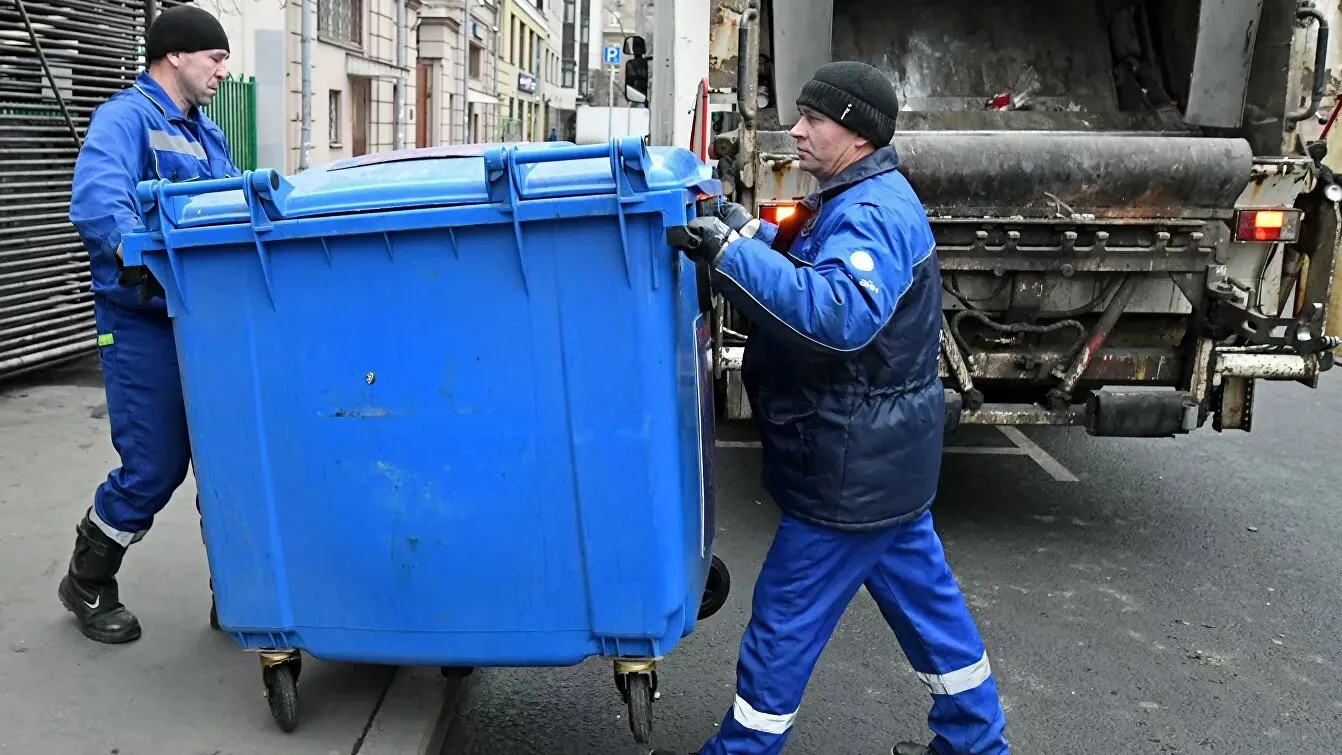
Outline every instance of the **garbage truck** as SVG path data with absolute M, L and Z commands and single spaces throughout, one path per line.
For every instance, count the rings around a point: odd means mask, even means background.
M 683 0 L 657 4 L 653 39 L 627 38 L 626 96 L 652 107 L 653 140 L 705 145 L 728 197 L 769 221 L 782 222 L 818 184 L 801 170 L 789 129 L 799 118 L 794 99 L 815 69 L 832 60 L 864 60 L 890 75 L 901 104 L 894 141 L 903 171 L 923 201 L 937 241 L 944 293 L 941 370 L 947 393 L 948 431 L 965 424 L 1082 426 L 1095 436 L 1171 437 L 1203 428 L 1250 431 L 1259 381 L 1295 381 L 1314 389 L 1332 364 L 1342 327 L 1336 264 L 1341 189 L 1328 166 L 1327 147 L 1336 92 L 1329 70 L 1329 34 L 1336 9 L 1293 0 L 956 0 Z M 713 354 L 721 407 L 730 419 L 751 416 L 739 372 L 751 325 L 719 298 L 714 307 Z

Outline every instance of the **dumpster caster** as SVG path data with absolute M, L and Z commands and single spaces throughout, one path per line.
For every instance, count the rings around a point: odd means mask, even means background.
M 447 679 L 463 679 L 469 677 L 474 671 L 474 667 L 441 666 L 440 671 L 441 675 Z
M 652 707 L 657 685 L 655 662 L 650 660 L 643 661 L 616 661 L 615 666 L 615 677 L 617 687 L 627 705 L 631 730 L 637 743 L 648 744 L 651 740 L 653 724 Z
M 301 668 L 301 657 L 296 651 L 286 653 L 263 653 L 261 658 L 264 688 L 263 693 L 267 698 L 271 714 L 282 731 L 291 732 L 296 729 L 298 721 L 298 695 L 297 684 Z
M 697 620 L 704 620 L 716 614 L 724 605 L 730 592 L 730 576 L 726 565 L 716 554 L 712 559 Z
M 209 586 L 211 593 L 211 605 L 209 618 L 211 628 L 215 630 L 220 630 L 221 626 L 219 623 L 217 611 L 217 602 L 213 590 L 212 577 L 209 581 Z

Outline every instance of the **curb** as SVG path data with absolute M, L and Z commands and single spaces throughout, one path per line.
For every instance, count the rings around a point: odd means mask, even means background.
M 447 734 L 461 708 L 474 676 L 458 679 L 445 679 L 437 667 L 400 667 L 371 722 L 361 745 L 354 750 L 352 755 L 440 755 Z

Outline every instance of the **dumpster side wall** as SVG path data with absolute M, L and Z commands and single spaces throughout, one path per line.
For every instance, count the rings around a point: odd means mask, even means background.
M 221 622 L 247 647 L 293 646 L 333 660 L 428 665 L 569 665 L 592 655 L 661 656 L 692 630 L 711 552 L 705 445 L 713 441 L 704 402 L 704 354 L 694 266 L 664 243 L 664 227 L 687 219 L 688 194 L 680 189 L 652 193 L 621 211 L 609 195 L 524 201 L 517 226 L 495 206 L 435 208 L 279 221 L 263 233 L 239 224 L 174 231 L 174 265 L 162 251 L 146 250 L 144 258 L 167 290 L 175 322 L 207 543 Z

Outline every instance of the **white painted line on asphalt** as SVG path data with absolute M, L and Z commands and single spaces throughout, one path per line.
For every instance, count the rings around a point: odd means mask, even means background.
M 1000 447 L 949 446 L 943 449 L 948 454 L 977 455 L 1019 456 L 1030 455 L 1029 450 L 1018 446 Z M 739 441 L 719 440 L 715 442 L 718 448 L 739 449 L 757 449 L 763 447 L 759 441 Z
M 947 446 L 942 450 L 948 454 L 975 455 L 998 455 L 1011 456 L 1028 455 L 1028 450 L 1015 446 L 1006 447 L 968 446 Z
M 1017 428 L 1010 426 L 997 426 L 997 429 L 1056 480 L 1062 482 L 1080 482 L 1078 478 L 1059 462 L 1042 448 L 1027 437 Z

